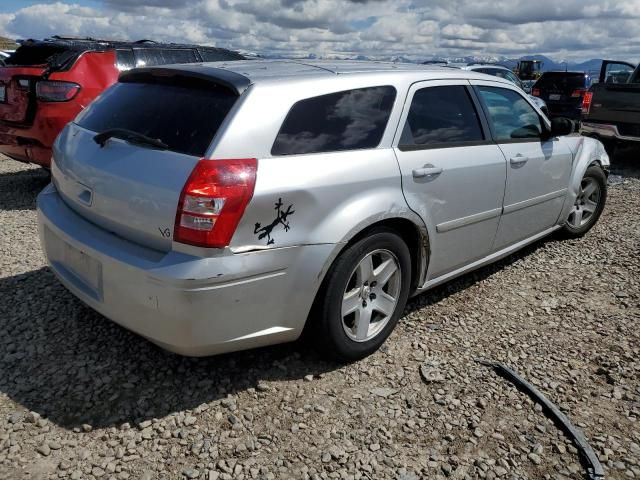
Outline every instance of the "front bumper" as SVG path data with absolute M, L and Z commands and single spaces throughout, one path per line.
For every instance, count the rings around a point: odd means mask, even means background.
M 49 185 L 38 197 L 38 219 L 41 242 L 51 268 L 60 280 L 72 293 L 101 314 L 170 351 L 189 356 L 203 356 L 296 340 L 301 334 L 327 262 L 335 246 L 330 244 L 271 249 L 238 254 L 225 250 L 217 256 L 202 258 L 173 251 L 158 252 L 127 241 L 85 220 L 66 205 L 53 186 Z
M 640 137 L 624 135 L 620 133 L 618 128 L 615 124 L 610 124 L 585 122 L 583 121 L 581 125 L 581 134 L 594 135 L 604 139 L 613 139 L 623 141 L 640 142 Z

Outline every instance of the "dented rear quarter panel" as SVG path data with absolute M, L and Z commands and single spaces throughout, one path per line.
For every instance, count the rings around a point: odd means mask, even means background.
M 298 78 L 289 85 L 285 82 L 265 82 L 251 86 L 239 100 L 238 104 L 219 132 L 208 154 L 209 158 L 258 158 L 258 173 L 254 195 L 231 242 L 231 249 L 235 252 L 313 244 L 344 244 L 369 225 L 388 218 L 407 218 L 420 226 L 421 220 L 409 209 L 402 192 L 400 170 L 391 146 L 410 82 L 393 81 L 386 75 L 361 77 L 356 74 L 347 76 L 329 75 L 325 78 L 304 80 Z M 396 97 L 386 129 L 377 148 L 351 151 L 280 156 L 271 156 L 271 148 L 287 113 L 296 102 L 311 97 L 349 89 L 391 85 L 396 89 Z M 269 115 L 259 114 L 269 110 Z

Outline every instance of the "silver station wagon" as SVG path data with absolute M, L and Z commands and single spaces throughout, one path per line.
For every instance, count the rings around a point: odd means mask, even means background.
M 305 330 L 327 356 L 345 361 L 361 358 L 375 351 L 394 330 L 409 297 L 507 255 L 557 230 L 569 238 L 583 235 L 594 225 L 604 208 L 609 160 L 599 141 L 570 135 L 573 125 L 564 118 L 550 122 L 519 88 L 503 79 L 451 68 L 360 62 L 244 61 L 144 68 L 128 71 L 62 131 L 53 148 L 52 183 L 37 197 L 41 241 L 53 271 L 70 291 L 101 314 L 168 350 L 187 355 L 202 356 L 296 340 Z

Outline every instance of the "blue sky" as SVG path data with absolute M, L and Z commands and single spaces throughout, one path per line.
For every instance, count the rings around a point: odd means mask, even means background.
M 293 56 L 352 57 L 359 55 L 385 59 L 401 57 L 418 60 L 440 56 L 516 57 L 528 54 L 546 54 L 557 60 L 581 61 L 593 58 L 611 58 L 636 61 L 640 59 L 640 37 L 636 34 L 640 17 L 640 0 L 431 0 L 56 0 L 0 0 L 0 35 L 16 38 L 39 38 L 56 34 L 121 39 L 149 38 L 161 41 L 188 42 L 220 46 L 248 52 Z
M 35 5 L 46 3 L 54 3 L 53 1 L 33 0 L 2 0 L 0 3 L 0 12 L 13 12 L 17 11 L 22 8 L 30 6 Z M 75 0 L 73 3 L 85 6 L 89 6 L 98 7 L 102 5 L 102 2 L 98 0 Z

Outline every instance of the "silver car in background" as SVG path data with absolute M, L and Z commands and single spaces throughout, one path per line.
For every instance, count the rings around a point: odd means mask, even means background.
M 502 65 L 494 64 L 473 63 L 463 67 L 463 69 L 498 77 L 510 81 L 519 87 L 526 93 L 527 93 L 530 99 L 545 115 L 548 115 L 548 108 L 546 102 L 541 98 L 531 95 L 530 92 L 531 88 L 526 86 L 524 82 L 519 79 L 517 75 L 508 68 Z
M 503 257 L 555 231 L 571 237 L 581 236 L 595 224 L 605 204 L 608 158 L 600 142 L 589 138 L 562 136 L 571 132 L 571 123 L 559 118 L 550 123 L 528 96 L 509 81 L 457 69 L 364 62 L 255 61 L 152 67 L 129 71 L 64 129 L 53 147 L 52 182 L 38 197 L 39 232 L 51 269 L 71 292 L 103 315 L 167 349 L 185 355 L 200 356 L 296 340 L 306 330 L 326 355 L 343 360 L 359 359 L 375 351 L 394 329 L 409 297 Z

